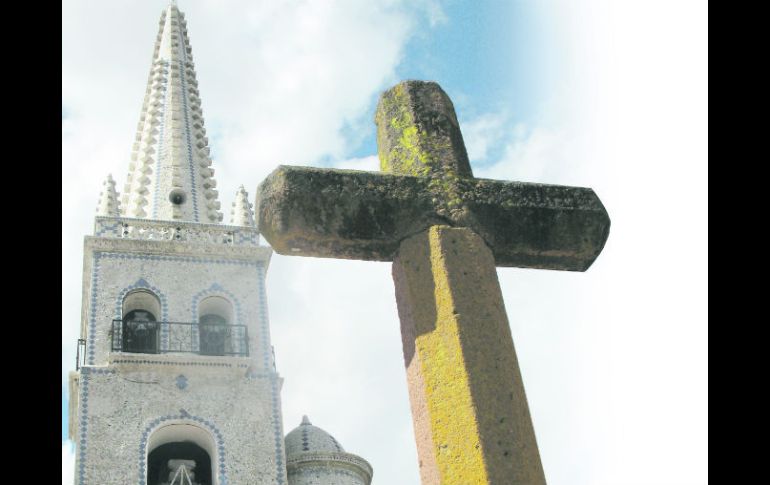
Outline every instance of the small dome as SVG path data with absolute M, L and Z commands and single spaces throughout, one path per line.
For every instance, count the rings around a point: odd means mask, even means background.
M 309 452 L 344 452 L 344 450 L 334 437 L 322 429 L 312 425 L 307 416 L 303 416 L 302 423 L 292 431 L 288 433 L 285 439 L 286 458 L 293 455 Z
M 327 484 L 346 485 L 370 485 L 373 473 L 371 465 L 364 459 L 356 455 L 345 452 L 338 442 L 327 432 L 313 425 L 307 416 L 303 416 L 302 423 L 288 434 L 285 439 L 287 476 L 289 485 Z

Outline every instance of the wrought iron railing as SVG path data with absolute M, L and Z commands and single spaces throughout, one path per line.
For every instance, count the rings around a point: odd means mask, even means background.
M 112 351 L 156 354 L 161 353 L 191 353 L 203 355 L 222 356 L 249 356 L 247 327 L 243 325 L 209 324 L 180 322 L 153 322 L 132 320 L 128 321 L 117 319 L 112 323 Z

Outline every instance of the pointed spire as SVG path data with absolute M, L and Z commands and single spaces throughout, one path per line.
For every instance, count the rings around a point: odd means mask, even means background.
M 230 225 L 241 226 L 254 227 L 256 226 L 254 218 L 253 205 L 248 200 L 248 195 L 242 184 L 236 194 L 235 199 L 232 205 Z
M 115 182 L 110 173 L 103 184 L 104 188 L 100 194 L 97 210 L 97 216 L 120 217 L 118 195 L 115 189 Z
M 213 223 L 222 221 L 213 169 L 202 114 L 200 97 L 184 15 L 172 0 L 161 15 L 147 87 L 129 167 L 129 172 L 122 199 L 122 214 L 128 217 Z
M 312 424 L 309 419 L 307 415 L 303 415 L 303 416 L 302 420 L 301 425 L 310 425 Z

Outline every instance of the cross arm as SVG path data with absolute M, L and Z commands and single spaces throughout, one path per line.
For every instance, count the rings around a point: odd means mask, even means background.
M 426 227 L 446 222 L 434 215 L 430 194 L 426 189 L 427 180 L 421 178 L 363 171 L 286 166 L 279 166 L 257 188 L 257 215 L 260 231 L 278 254 L 348 259 L 391 261 L 402 240 Z
M 460 183 L 464 209 L 459 217 L 467 219 L 464 223 L 456 224 L 470 227 L 484 239 L 493 252 L 497 266 L 501 266 L 576 271 L 586 271 L 601 252 L 609 235 L 610 219 L 601 201 L 592 189 L 588 188 L 483 179 L 465 179 Z
M 259 185 L 257 198 L 259 230 L 278 254 L 384 261 L 391 261 L 403 240 L 434 225 L 440 224 L 471 228 L 483 238 L 493 251 L 497 265 L 560 270 L 585 271 L 600 253 L 608 236 L 610 221 L 605 209 L 592 189 L 586 188 L 469 178 L 461 179 L 455 195 L 461 197 L 459 209 L 446 212 L 446 195 L 433 184 L 430 178 L 372 172 L 280 166 Z

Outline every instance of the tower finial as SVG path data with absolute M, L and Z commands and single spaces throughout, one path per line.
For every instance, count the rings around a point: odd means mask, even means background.
M 307 415 L 303 415 L 303 416 L 302 420 L 301 425 L 310 425 L 312 424 L 309 419 Z
M 156 40 L 154 54 L 131 160 L 127 182 L 123 192 L 122 205 L 125 216 L 129 217 L 209 223 L 217 223 L 222 221 L 216 186 L 201 108 L 201 102 L 185 17 L 176 6 L 176 1 L 170 0 L 169 5 L 161 14 L 159 31 Z

